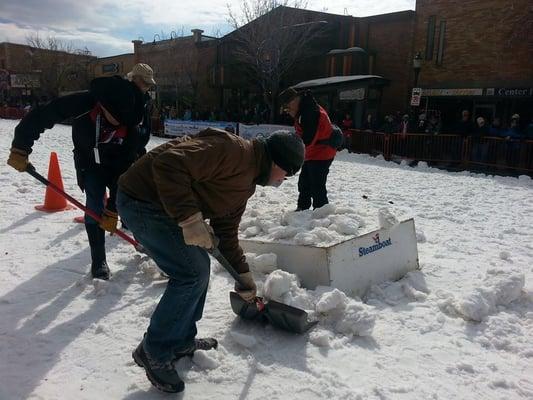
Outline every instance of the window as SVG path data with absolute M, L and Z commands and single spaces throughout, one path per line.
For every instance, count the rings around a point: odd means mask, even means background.
M 118 64 L 116 63 L 109 63 L 111 64 L 106 64 L 102 65 L 102 72 L 105 73 L 118 73 Z
M 439 38 L 437 54 L 436 63 L 438 65 L 442 65 L 443 59 L 444 49 L 445 39 L 446 25 L 446 21 L 442 21 L 440 22 L 439 33 Z
M 425 59 L 428 60 L 432 60 L 433 58 L 434 42 L 435 33 L 436 21 L 436 16 L 430 16 L 428 21 L 427 36 L 426 42 Z

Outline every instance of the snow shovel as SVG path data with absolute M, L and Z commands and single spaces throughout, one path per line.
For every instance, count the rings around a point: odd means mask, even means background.
M 306 332 L 318 322 L 309 322 L 307 312 L 298 308 L 274 301 L 263 302 L 262 297 L 256 297 L 254 302 L 247 302 L 243 299 L 235 292 L 230 292 L 230 301 L 233 311 L 242 318 L 248 320 L 267 321 L 276 327 L 287 331 L 300 334 Z M 217 247 L 208 251 L 230 274 L 241 286 L 245 286 L 242 281 L 239 275 L 227 260 L 221 253 Z
M 65 198 L 70 202 L 76 206 L 98 222 L 101 222 L 101 217 L 93 211 L 89 209 L 77 200 L 62 190 L 43 176 L 36 171 L 33 165 L 29 164 L 26 170 L 26 172 L 57 193 Z M 124 232 L 118 229 L 113 233 L 131 244 L 139 251 L 145 253 L 145 251 L 142 245 Z

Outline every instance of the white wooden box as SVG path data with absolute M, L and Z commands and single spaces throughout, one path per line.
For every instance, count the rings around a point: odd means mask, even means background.
M 278 268 L 296 274 L 305 288 L 312 289 L 319 285 L 336 287 L 349 295 L 362 297 L 372 285 L 400 279 L 408 272 L 419 268 L 416 236 L 413 218 L 402 222 L 390 228 L 384 228 L 355 237 L 327 247 L 322 247 L 284 243 L 267 242 L 258 240 L 241 239 L 240 243 L 245 252 L 261 254 L 268 253 L 276 253 L 278 261 Z

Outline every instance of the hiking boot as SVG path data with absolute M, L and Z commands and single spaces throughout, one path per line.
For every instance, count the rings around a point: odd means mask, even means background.
M 198 338 L 194 339 L 194 343 L 188 348 L 184 350 L 174 352 L 174 356 L 175 356 L 174 360 L 176 361 L 183 357 L 187 356 L 192 357 L 196 350 L 204 350 L 217 349 L 218 345 L 218 341 L 213 338 Z
M 144 368 L 148 379 L 158 390 L 169 393 L 176 393 L 184 391 L 184 383 L 179 376 L 174 367 L 172 362 L 164 363 L 160 363 L 151 359 L 149 355 L 145 351 L 143 346 L 144 340 L 143 340 L 132 353 L 132 357 L 137 365 Z

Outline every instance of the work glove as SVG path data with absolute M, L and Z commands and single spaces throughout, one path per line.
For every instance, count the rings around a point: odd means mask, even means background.
M 112 233 L 116 232 L 117 228 L 118 218 L 118 214 L 115 212 L 111 211 L 107 209 L 104 209 L 104 211 L 101 217 L 101 220 L 99 224 L 100 228 L 104 229 L 104 230 Z
M 20 172 L 25 172 L 28 166 L 31 165 L 28 159 L 28 154 L 26 151 L 13 147 L 10 150 L 10 154 L 7 163 L 9 165 L 15 169 Z
M 214 235 L 213 230 L 204 220 L 201 212 L 198 212 L 178 223 L 183 232 L 184 242 L 188 245 L 198 246 L 207 249 L 211 249 L 215 247 L 214 242 Z
M 245 285 L 241 286 L 238 282 L 235 282 L 235 291 L 239 294 L 242 299 L 248 302 L 252 302 L 255 300 L 257 292 L 257 288 L 255 283 L 251 272 L 244 273 L 240 273 L 239 275 L 241 279 Z

